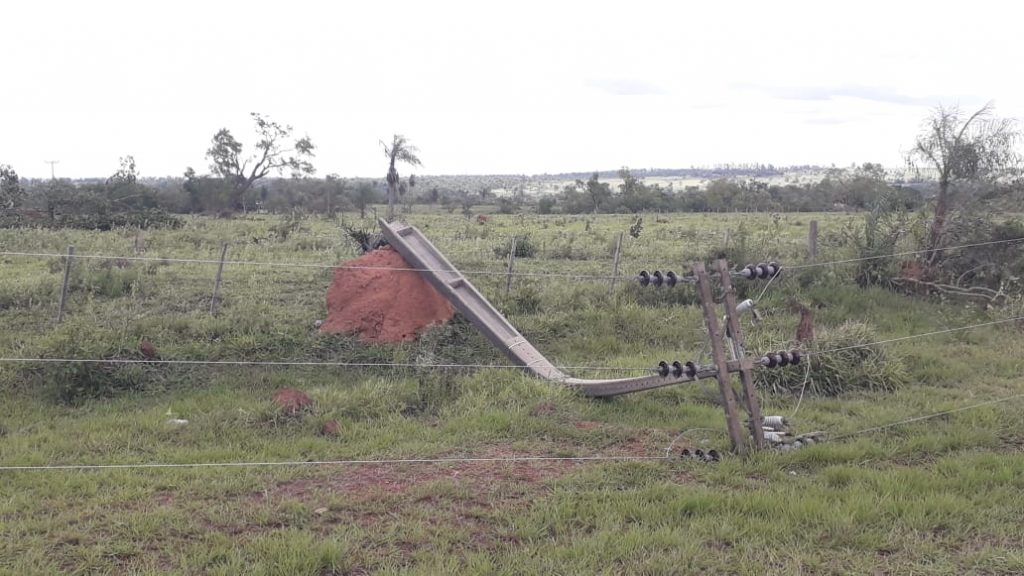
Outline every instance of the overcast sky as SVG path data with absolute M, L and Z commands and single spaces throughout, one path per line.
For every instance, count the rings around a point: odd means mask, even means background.
M 896 166 L 930 108 L 944 102 L 973 108 L 993 99 L 1001 116 L 1024 117 L 1024 78 L 1020 73 L 1022 9 L 1003 1 L 713 2 L 410 1 L 368 2 L 83 1 L 5 0 L 0 29 L 0 160 L 26 176 L 49 176 L 48 160 L 58 160 L 57 176 L 106 176 L 116 169 L 119 156 L 134 155 L 143 176 L 180 175 L 188 165 L 207 172 L 204 153 L 215 130 L 227 126 L 246 144 L 252 141 L 248 112 L 259 111 L 310 136 L 316 145 L 318 175 L 379 176 L 387 171 L 378 142 L 400 132 L 420 148 L 423 174 L 535 173 L 747 162 L 840 165 L 870 161 Z

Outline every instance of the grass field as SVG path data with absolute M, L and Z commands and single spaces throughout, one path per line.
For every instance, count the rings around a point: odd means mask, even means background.
M 0 357 L 135 358 L 141 337 L 152 339 L 164 359 L 408 363 L 419 368 L 146 365 L 111 368 L 89 365 L 0 362 L 0 465 L 259 462 L 431 458 L 495 458 L 490 462 L 252 467 L 0 471 L 0 572 L 12 574 L 440 574 L 863 574 L 1018 574 L 1024 572 L 1024 434 L 1022 398 L 786 452 L 771 451 L 711 464 L 680 460 L 509 462 L 511 456 L 663 456 L 667 447 L 729 448 L 713 380 L 603 401 L 593 401 L 509 369 L 436 369 L 433 364 L 506 364 L 506 360 L 463 320 L 429 332 L 416 343 L 371 348 L 348 336 L 319 335 L 312 323 L 325 315 L 324 295 L 335 264 L 357 255 L 334 221 L 310 218 L 287 230 L 279 218 L 263 215 L 231 220 L 190 219 L 184 228 L 144 233 L 144 261 L 75 260 L 65 322 L 54 324 L 62 270 L 60 258 L 0 255 Z M 527 234 L 535 253 L 516 262 L 518 272 L 608 276 L 616 239 L 635 219 L 627 216 L 496 216 L 486 225 L 444 213 L 408 214 L 536 346 L 560 366 L 647 369 L 663 359 L 708 360 L 700 312 L 689 288 L 655 292 L 621 281 L 613 294 L 606 278 L 518 276 L 505 297 L 503 246 Z M 857 390 L 833 397 L 806 395 L 792 420 L 799 431 L 841 434 L 1024 393 L 1024 333 L 1017 323 L 886 344 L 907 378 L 896 391 Z M 805 261 L 807 223 L 814 218 L 822 225 L 822 261 L 852 256 L 833 239 L 857 215 L 646 215 L 639 239 L 625 234 L 621 271 L 628 276 L 643 268 L 685 272 L 691 262 L 727 255 L 738 264 L 774 259 L 793 264 Z M 791 296 L 817 305 L 820 331 L 857 319 L 886 339 L 1007 318 L 1013 311 L 914 298 L 849 282 L 850 264 L 786 273 L 763 293 L 763 323 L 748 327 L 751 342 L 768 348 L 786 343 L 797 322 L 787 303 Z M 78 254 L 134 255 L 135 231 L 0 230 L 0 252 L 62 253 L 72 243 Z M 311 267 L 230 264 L 225 268 L 220 314 L 208 312 L 216 264 L 174 262 L 178 258 L 217 260 L 221 242 L 229 242 L 229 260 L 326 265 Z M 315 401 L 313 410 L 295 418 L 275 411 L 270 395 L 282 386 L 304 389 Z M 797 408 L 798 395 L 764 394 L 764 412 L 789 416 Z M 320 426 L 331 419 L 341 423 L 340 436 L 321 436 Z M 742 296 L 757 297 L 764 284 L 740 285 Z M 189 420 L 183 427 L 167 424 L 170 416 Z

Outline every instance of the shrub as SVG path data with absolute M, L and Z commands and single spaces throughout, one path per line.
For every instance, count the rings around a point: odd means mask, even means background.
M 457 401 L 461 393 L 461 387 L 456 370 L 442 369 L 425 369 L 418 374 L 416 384 L 415 396 L 403 409 L 403 414 L 410 416 L 437 416 L 446 407 Z
M 278 222 L 270 227 L 270 232 L 274 235 L 281 241 L 285 241 L 293 233 L 298 232 L 303 230 L 303 222 L 306 216 L 298 210 L 293 210 Z
M 531 240 L 529 235 L 515 236 L 515 258 L 530 258 L 535 256 L 537 251 L 537 247 Z M 503 258 L 507 257 L 512 247 L 512 239 L 511 239 L 493 248 L 494 255 L 498 258 Z
M 541 294 L 534 286 L 525 286 L 515 291 L 509 304 L 511 312 L 519 314 L 533 314 L 539 312 L 542 306 L 542 301 Z
M 636 239 L 639 239 L 643 229 L 643 225 L 642 216 L 638 216 L 635 221 L 630 227 L 629 232 L 630 236 Z
M 1024 252 L 1021 248 L 1024 242 L 1012 241 L 1024 237 L 1024 222 L 1017 220 L 999 221 L 990 213 L 970 213 L 963 212 L 953 215 L 948 224 L 946 245 L 980 245 L 962 249 L 945 251 L 940 254 L 938 269 L 931 270 L 938 281 L 959 286 L 982 286 L 996 290 L 1001 289 L 1007 292 L 1017 293 L 1021 291 L 1021 280 L 1024 276 Z
M 553 213 L 554 208 L 556 204 L 556 201 L 554 197 L 549 195 L 545 195 L 539 199 L 537 205 L 538 209 L 538 213 L 544 215 Z
M 124 392 L 142 389 L 163 381 L 161 366 L 145 364 L 109 364 L 98 362 L 41 362 L 26 365 L 21 369 L 19 381 L 49 391 L 57 401 L 67 404 L 76 404 L 86 399 L 108 397 Z M 34 355 L 40 358 L 89 359 L 142 358 L 137 352 L 126 350 L 115 344 L 119 338 L 111 332 L 100 330 L 87 322 L 71 320 L 65 323 L 47 337 Z

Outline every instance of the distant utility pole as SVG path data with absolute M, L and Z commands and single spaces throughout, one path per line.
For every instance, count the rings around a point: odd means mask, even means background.
M 54 165 L 60 162 L 59 160 L 46 160 L 43 162 L 50 164 L 51 172 L 51 179 L 55 179 L 55 176 Z

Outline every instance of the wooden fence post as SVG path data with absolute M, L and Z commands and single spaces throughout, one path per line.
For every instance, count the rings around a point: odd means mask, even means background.
M 727 429 L 735 452 L 743 455 L 746 451 L 745 436 L 739 421 L 737 413 L 735 394 L 732 387 L 728 364 L 723 347 L 723 343 L 711 290 L 710 281 L 704 263 L 693 263 L 693 273 L 697 280 L 698 293 L 711 342 L 712 356 L 717 368 L 716 375 L 723 401 L 723 405 L 726 417 Z
M 614 294 L 615 286 L 619 270 L 621 250 L 624 234 L 623 232 L 620 232 L 617 238 L 613 262 L 612 276 L 611 280 L 609 293 L 610 295 Z
M 63 319 L 69 288 L 70 275 L 72 267 L 72 261 L 75 250 L 75 246 L 71 245 L 67 247 L 67 254 L 65 258 L 64 267 L 63 279 L 56 322 L 60 324 Z
M 750 430 L 756 448 L 760 449 L 764 448 L 764 437 L 762 419 L 757 393 L 752 374 L 753 365 L 751 360 L 744 352 L 743 346 L 744 342 L 738 313 L 736 309 L 736 298 L 732 287 L 730 274 L 727 261 L 723 259 L 718 259 L 717 266 L 725 296 L 727 332 L 732 342 L 736 358 L 739 362 L 739 371 L 746 405 L 750 420 Z
M 509 296 L 513 275 L 515 260 L 515 256 L 517 245 L 517 239 L 515 235 L 513 235 L 511 241 L 511 245 L 508 258 L 507 267 L 505 294 L 506 299 Z
M 816 260 L 818 255 L 818 222 L 815 220 L 811 220 L 809 224 L 808 243 L 808 258 L 812 261 Z
M 137 255 L 141 254 L 144 250 L 144 243 L 145 243 L 142 230 L 138 230 L 135 238 L 134 245 L 134 253 Z
M 222 280 L 222 276 L 225 263 L 226 253 L 228 246 L 228 242 L 223 242 L 219 263 L 215 278 L 215 282 L 211 302 L 210 313 L 214 316 L 217 314 L 219 302 L 219 293 Z

